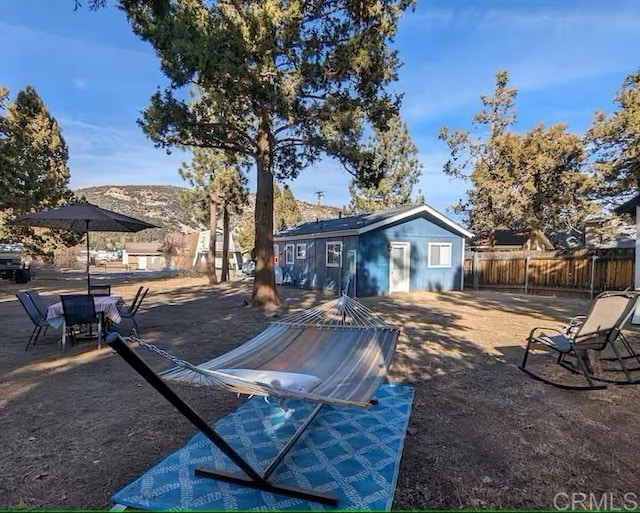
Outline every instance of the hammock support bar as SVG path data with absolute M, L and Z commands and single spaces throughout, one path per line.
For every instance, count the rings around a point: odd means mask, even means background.
M 273 483 L 267 480 L 310 423 L 320 410 L 323 404 L 318 404 L 309 416 L 274 459 L 262 475 L 255 469 L 235 450 L 187 403 L 164 382 L 152 368 L 131 349 L 123 338 L 118 333 L 111 333 L 106 338 L 106 342 L 139 374 L 232 461 L 243 471 L 245 475 L 226 472 L 199 467 L 194 470 L 196 475 L 232 483 L 260 490 L 333 506 L 338 506 L 338 498 L 330 494 L 323 494 L 310 490 Z

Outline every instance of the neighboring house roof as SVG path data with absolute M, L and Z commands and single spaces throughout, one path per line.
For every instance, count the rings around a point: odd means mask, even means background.
M 635 218 L 636 214 L 636 207 L 640 205 L 640 193 L 621 205 L 615 208 L 614 211 L 617 214 L 629 214 Z
M 573 249 L 583 247 L 585 246 L 585 232 L 572 228 L 563 232 L 558 232 L 550 235 L 549 238 L 556 249 Z
M 418 215 L 425 214 L 437 220 L 453 231 L 465 237 L 471 238 L 473 234 L 428 205 L 404 207 L 370 213 L 314 221 L 301 224 L 274 234 L 277 240 L 313 238 L 321 238 L 332 236 L 359 235 Z
M 125 242 L 125 251 L 130 255 L 159 255 L 161 254 L 160 250 L 161 244 L 160 242 L 146 243 L 133 243 Z
M 494 231 L 494 247 L 503 248 L 507 247 L 518 248 L 524 247 L 528 241 L 537 242 L 546 249 L 552 250 L 554 247 L 550 240 L 539 230 L 535 230 L 531 232 L 520 232 L 504 229 Z M 485 238 L 480 239 L 475 239 L 473 242 L 476 247 L 481 247 L 488 246 L 490 242 Z

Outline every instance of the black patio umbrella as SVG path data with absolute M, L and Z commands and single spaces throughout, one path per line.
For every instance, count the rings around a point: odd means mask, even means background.
M 13 223 L 22 225 L 64 230 L 86 234 L 87 256 L 86 267 L 88 294 L 90 290 L 89 253 L 89 231 L 116 232 L 136 232 L 150 228 L 157 228 L 157 226 L 122 214 L 107 210 L 86 202 L 78 202 L 57 208 L 43 211 L 29 213 L 16 218 Z

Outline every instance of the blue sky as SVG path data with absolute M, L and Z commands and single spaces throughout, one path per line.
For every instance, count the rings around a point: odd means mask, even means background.
M 492 93 L 496 70 L 508 69 L 512 86 L 517 88 L 518 130 L 526 130 L 541 122 L 548 124 L 567 121 L 570 130 L 582 134 L 589 126 L 596 109 L 612 111 L 613 97 L 624 77 L 640 68 L 640 1 L 448 0 L 424 0 L 403 19 L 396 42 L 403 64 L 395 89 L 404 93 L 403 116 L 419 149 L 424 172 L 418 187 L 422 190 L 429 204 L 442 211 L 465 195 L 466 184 L 448 179 L 440 170 L 448 155 L 446 146 L 436 138 L 442 125 L 465 129 L 479 108 L 479 95 Z M 0 21 L 0 83 L 9 86 L 12 97 L 28 84 L 34 85 L 62 126 L 70 153 L 71 185 L 74 189 L 93 185 L 154 184 L 186 185 L 176 171 L 186 156 L 179 151 L 169 155 L 152 145 L 135 123 L 156 88 L 165 83 L 152 48 L 132 34 L 124 14 L 113 6 L 95 13 L 84 9 L 73 12 L 73 0 L 3 0 Z M 325 203 L 340 206 L 349 203 L 348 183 L 351 177 L 336 163 L 324 161 L 307 170 L 290 185 L 298 198 L 315 202 L 315 190 L 325 191 Z

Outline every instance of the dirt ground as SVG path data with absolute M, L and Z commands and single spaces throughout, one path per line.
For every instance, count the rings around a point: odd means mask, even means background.
M 586 300 L 471 291 L 463 292 L 402 294 L 361 300 L 403 329 L 389 380 L 415 383 L 416 392 L 393 505 L 394 509 L 441 508 L 550 508 L 566 506 L 571 494 L 590 494 L 610 500 L 609 507 L 619 506 L 626 494 L 640 494 L 640 390 L 635 385 L 592 392 L 576 392 L 557 389 L 531 380 L 517 369 L 527 332 L 536 325 L 558 326 L 586 309 Z M 193 434 L 195 429 L 108 348 L 97 349 L 94 343 L 79 344 L 63 355 L 56 344 L 61 332 L 51 331 L 33 350 L 23 350 L 32 325 L 14 295 L 20 286 L 0 282 L 0 316 L 3 336 L 0 345 L 0 508 L 58 508 L 95 509 L 110 508 L 110 496 L 182 444 Z M 137 317 L 144 337 L 195 363 L 228 351 L 266 327 L 269 321 L 264 311 L 242 305 L 251 291 L 248 280 L 210 287 L 203 278 L 178 278 L 144 282 L 114 283 L 111 292 L 130 300 L 141 283 L 151 289 Z M 181 394 L 211 422 L 236 408 L 243 400 L 220 390 L 180 387 Z M 36 279 L 32 283 L 51 304 L 60 293 L 82 290 L 83 282 Z M 283 288 L 283 311 L 304 308 L 327 298 L 320 293 Z M 146 352 L 143 357 L 159 370 L 168 366 L 157 357 Z M 127 333 L 131 325 L 125 319 L 118 328 Z

